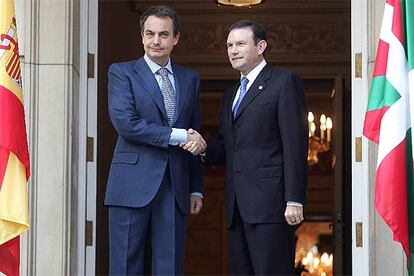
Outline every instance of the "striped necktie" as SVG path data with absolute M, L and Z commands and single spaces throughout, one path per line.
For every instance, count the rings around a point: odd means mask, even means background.
M 233 112 L 233 120 L 236 117 L 237 111 L 239 107 L 241 102 L 247 91 L 246 90 L 247 85 L 249 81 L 246 77 L 242 77 L 241 81 L 239 97 L 237 100 L 236 104 L 234 105 Z
M 163 94 L 164 105 L 166 112 L 169 124 L 171 127 L 173 124 L 175 111 L 176 101 L 176 94 L 171 82 L 169 78 L 168 77 L 168 70 L 165 68 L 160 68 L 158 71 L 162 78 L 161 88 L 162 96 Z

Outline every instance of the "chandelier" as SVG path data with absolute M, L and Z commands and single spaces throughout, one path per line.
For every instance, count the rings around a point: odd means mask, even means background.
M 216 1 L 218 5 L 222 4 L 223 5 L 239 7 L 250 7 L 254 5 L 258 5 L 258 4 L 262 3 L 262 0 L 218 0 Z
M 330 149 L 331 137 L 331 133 L 333 126 L 331 118 L 326 116 L 325 114 L 321 114 L 319 122 L 320 122 L 319 133 L 319 137 L 316 133 L 316 125 L 314 121 L 314 116 L 312 112 L 309 112 L 308 115 L 309 137 L 309 142 L 308 155 L 307 159 L 309 165 L 313 165 L 318 163 L 319 159 L 318 158 L 318 154 L 322 152 L 326 152 Z
M 328 254 L 327 252 L 319 253 L 318 247 L 314 244 L 308 251 L 301 247 L 296 253 L 295 260 L 295 268 L 302 268 L 301 270 L 305 272 L 300 275 L 312 275 L 329 276 L 333 275 L 333 254 Z

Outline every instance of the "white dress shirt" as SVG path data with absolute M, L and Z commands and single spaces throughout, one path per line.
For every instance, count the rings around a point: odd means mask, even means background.
M 248 93 L 248 91 L 251 86 L 259 74 L 266 65 L 267 63 L 264 59 L 260 64 L 255 67 L 250 73 L 245 76 L 244 76 L 241 73 L 240 79 L 243 77 L 245 77 L 249 80 L 248 81 L 246 88 L 246 93 Z M 240 95 L 240 85 L 235 96 L 232 106 L 232 111 Z

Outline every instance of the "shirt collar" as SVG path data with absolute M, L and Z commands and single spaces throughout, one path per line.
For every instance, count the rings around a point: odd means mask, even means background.
M 154 62 L 145 54 L 144 57 L 144 59 L 149 67 L 150 67 L 151 72 L 154 74 L 158 73 L 157 72 L 161 67 L 161 66 Z M 170 72 L 168 73 L 173 74 L 172 65 L 171 66 L 171 61 L 169 58 L 167 65 L 164 67 Z
M 267 62 L 263 59 L 261 63 L 260 63 L 252 70 L 245 76 L 249 81 L 249 84 L 252 84 L 255 80 L 263 68 L 266 66 Z M 241 73 L 241 77 L 240 78 L 244 77 Z

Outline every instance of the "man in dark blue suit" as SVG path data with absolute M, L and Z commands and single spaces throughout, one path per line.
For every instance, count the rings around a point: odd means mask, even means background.
M 109 69 L 109 114 L 118 136 L 108 179 L 105 203 L 109 210 L 110 262 L 110 275 L 144 275 L 144 250 L 147 236 L 151 236 L 152 256 L 152 273 L 156 275 L 166 275 L 183 274 L 186 225 L 188 213 L 198 214 L 202 206 L 202 174 L 200 163 L 189 153 L 176 146 L 181 143 L 193 140 L 200 148 L 204 147 L 203 141 L 186 130 L 192 129 L 199 130 L 199 78 L 198 73 L 170 62 L 170 53 L 179 40 L 179 18 L 175 11 L 165 6 L 156 6 L 150 8 L 142 14 L 140 22 L 142 41 L 145 52 L 144 57 L 133 61 L 112 64 Z
M 240 71 L 240 81 L 224 93 L 221 110 L 218 141 L 208 141 L 204 159 L 205 164 L 226 163 L 225 192 L 226 215 L 229 241 L 230 271 L 232 275 L 293 275 L 295 249 L 295 239 L 294 234 L 295 226 L 303 220 L 303 209 L 307 180 L 307 159 L 308 143 L 307 116 L 303 84 L 299 77 L 291 72 L 276 68 L 266 63 L 263 54 L 267 46 L 265 30 L 259 25 L 250 21 L 244 20 L 236 23 L 230 27 L 227 43 L 228 56 L 233 68 Z M 195 154 L 201 153 L 195 142 L 189 142 L 183 147 Z

